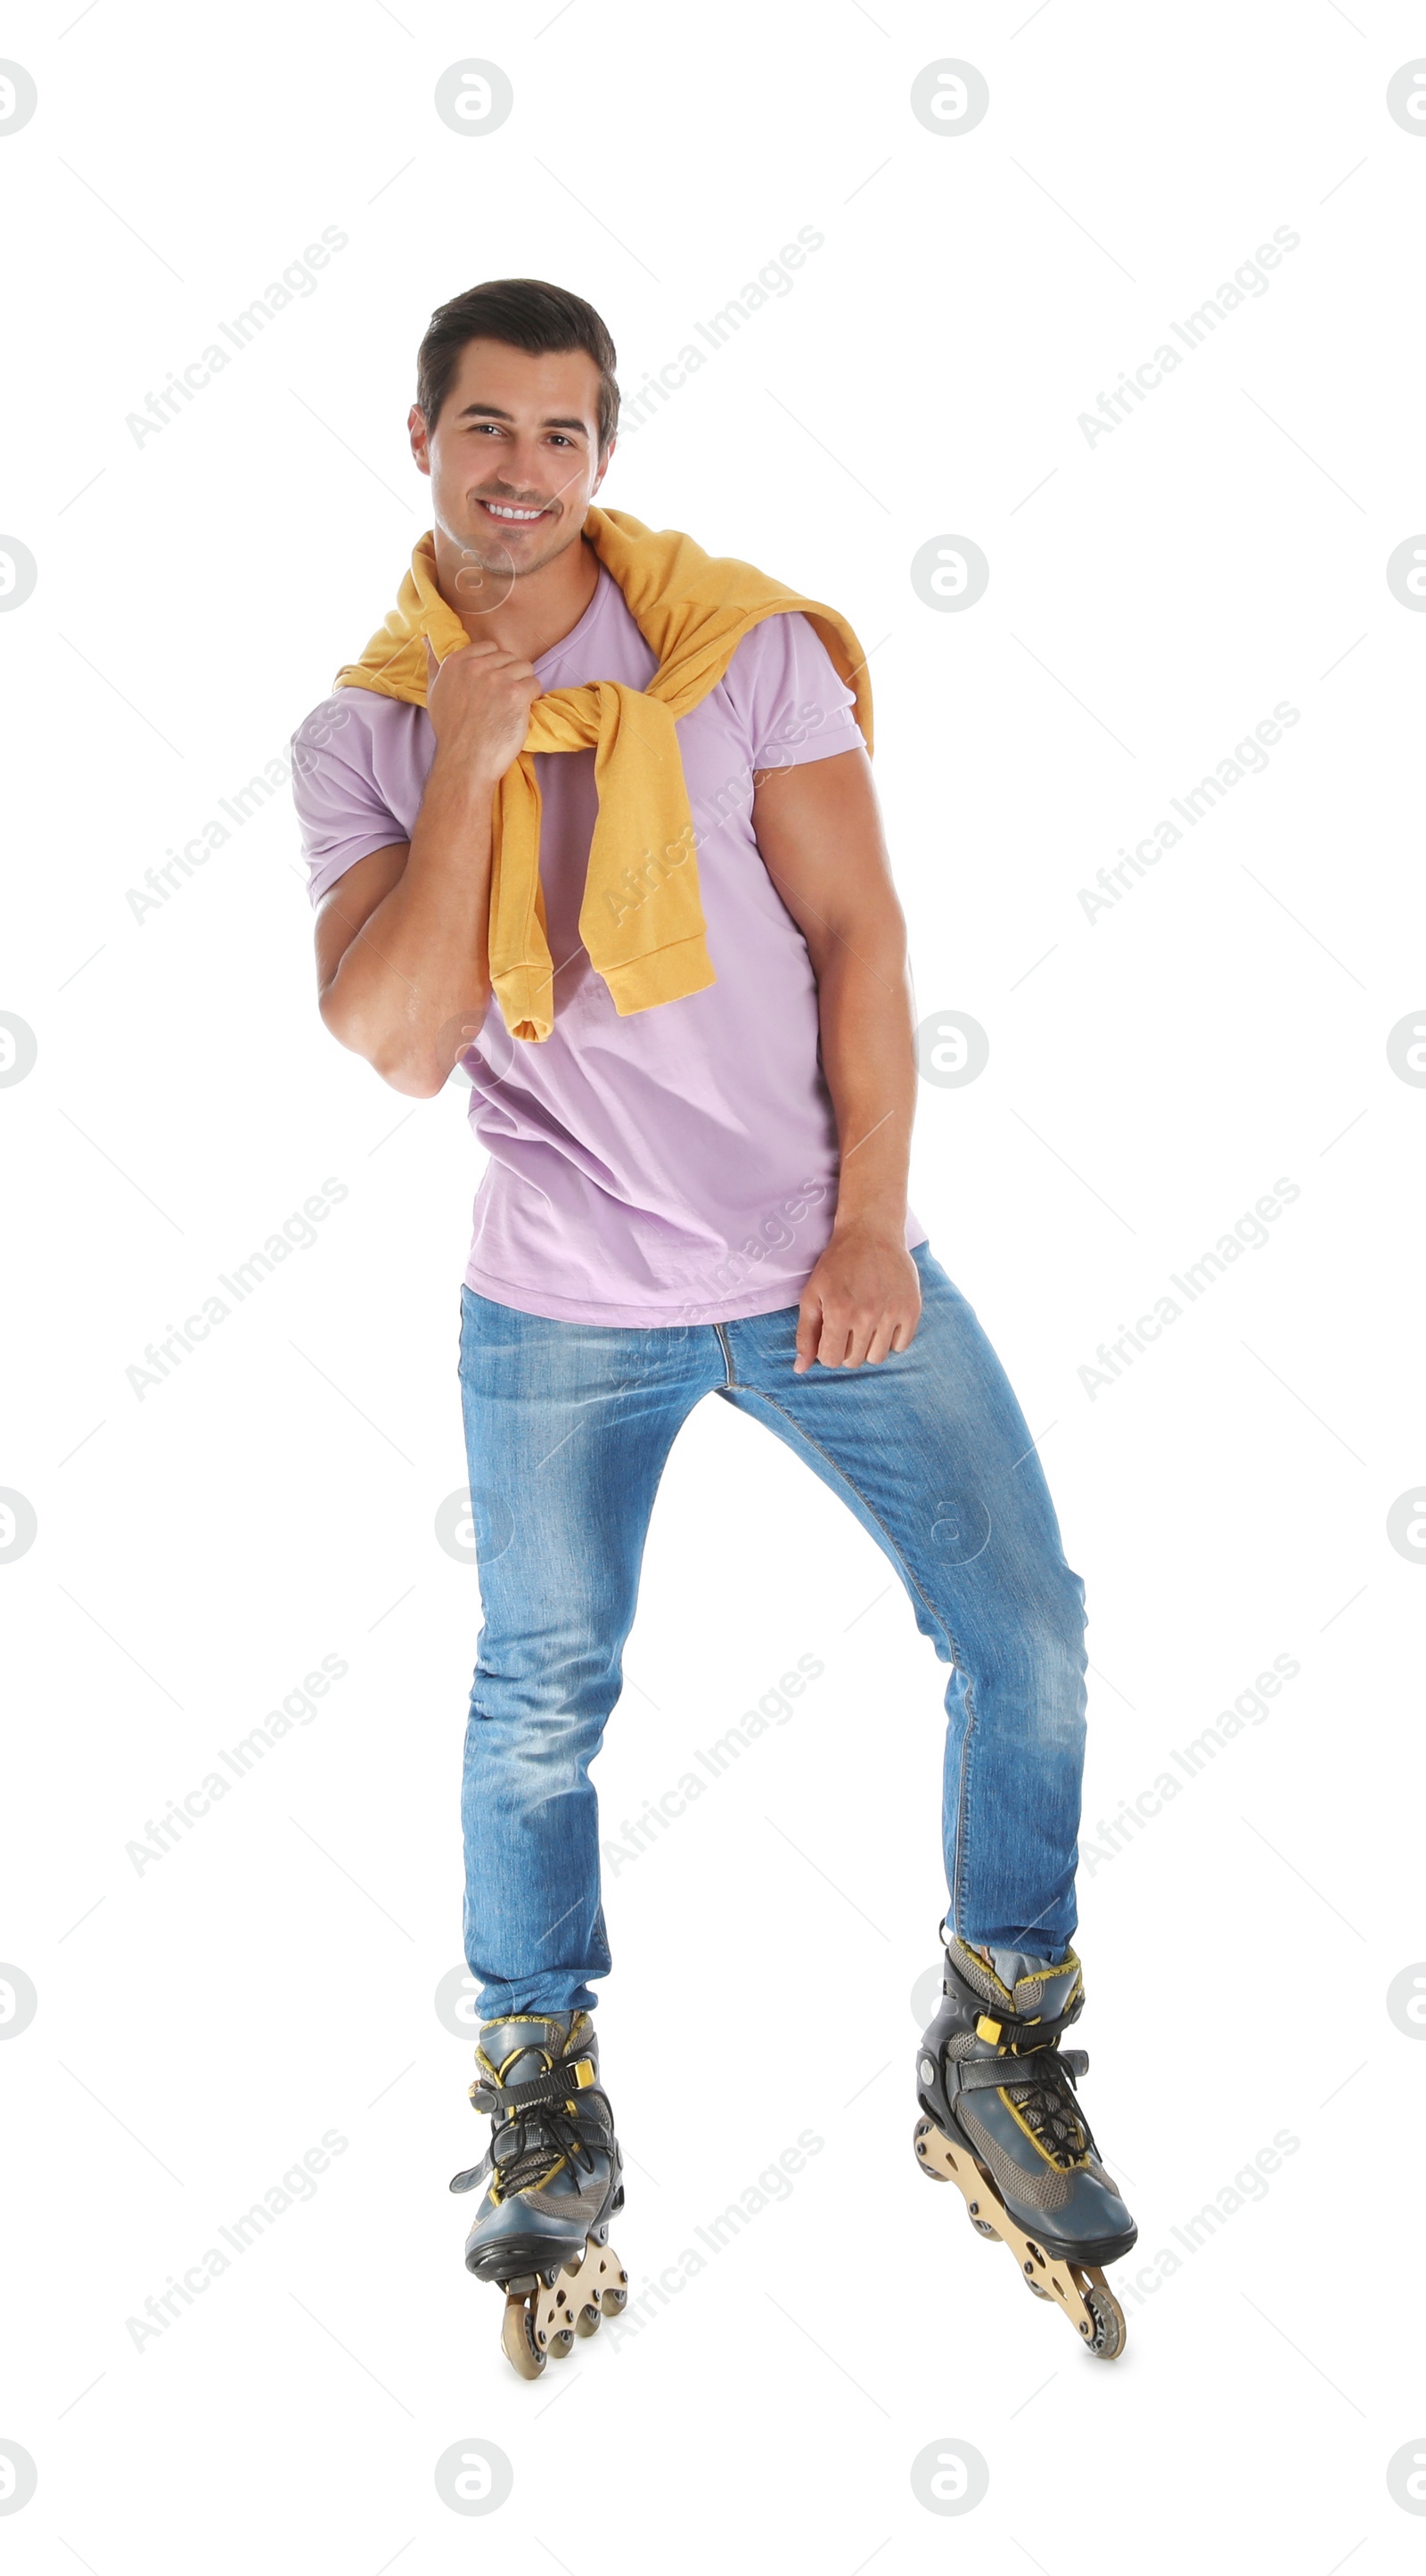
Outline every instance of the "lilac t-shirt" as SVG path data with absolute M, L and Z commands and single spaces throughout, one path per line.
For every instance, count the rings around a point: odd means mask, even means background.
M 467 1283 L 474 1292 L 529 1314 L 630 1328 L 723 1321 L 794 1305 L 832 1230 L 838 1167 L 836 1123 L 820 1060 L 817 992 L 807 946 L 762 862 L 752 828 L 753 770 L 809 762 L 862 745 L 852 697 L 804 616 L 792 612 L 765 619 L 740 643 L 723 680 L 676 726 L 696 838 L 699 887 L 716 983 L 697 993 L 621 1018 L 580 940 L 578 924 L 597 803 L 593 750 L 534 756 L 543 804 L 540 863 L 554 976 L 555 1027 L 543 1043 L 510 1038 L 497 999 L 452 1079 L 470 1079 L 470 1124 L 490 1159 L 476 1196 Z M 357 859 L 411 837 L 436 742 L 425 710 L 354 687 L 337 690 L 293 736 L 294 789 L 314 906 Z M 545 690 L 605 679 L 645 687 L 658 666 L 610 574 L 602 565 L 593 598 L 573 630 L 533 665 Z M 907 1248 L 926 1240 L 926 1229 L 907 1211 Z

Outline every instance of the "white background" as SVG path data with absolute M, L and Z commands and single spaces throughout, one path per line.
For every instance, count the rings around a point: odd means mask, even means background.
M 649 6 L 188 10 L 17 9 L 3 43 L 39 86 L 31 122 L 0 137 L 12 385 L 0 519 L 38 564 L 34 595 L 0 621 L 12 827 L 3 1007 L 36 1033 L 35 1070 L 4 1091 L 10 1391 L 0 1476 L 38 1515 L 34 1545 L 0 1566 L 14 1646 L 0 1954 L 33 1981 L 39 2009 L 4 2050 L 10 2344 L 0 2430 L 39 2470 L 5 2536 L 17 2570 L 283 2566 L 628 2566 L 1041 2569 L 1414 2566 L 1421 2529 L 1387 2491 L 1387 2461 L 1426 2433 L 1412 2297 L 1425 2053 L 1386 2011 L 1388 1983 L 1422 1957 L 1419 1565 L 1388 1543 L 1387 1512 L 1420 1475 L 1419 1089 L 1391 1069 L 1387 1033 L 1420 1007 L 1418 618 L 1387 587 L 1387 556 L 1426 524 L 1417 341 L 1425 139 L 1389 117 L 1387 80 L 1425 44 L 1419 13 L 1378 0 L 1239 6 L 728 7 L 692 20 Z M 484 2149 L 434 1989 L 459 1959 L 458 1767 L 478 1612 L 474 1573 L 437 1546 L 434 1515 L 465 1477 L 455 1372 L 458 1290 L 477 1169 L 458 1087 L 412 1108 L 321 1029 L 295 823 L 285 789 L 142 919 L 126 898 L 273 758 L 382 616 L 427 515 L 403 427 L 429 311 L 482 277 L 546 275 L 599 305 L 630 393 L 807 225 L 824 245 L 616 457 L 600 498 L 835 601 L 874 653 L 878 778 L 912 937 L 919 1014 L 970 1013 L 991 1041 L 978 1081 L 922 1088 L 911 1199 L 1002 1356 L 1037 1439 L 1092 1620 L 1087 1839 L 1282 1653 L 1301 1674 L 1165 1811 L 1080 1875 L 1090 2116 L 1139 2220 L 1124 2359 L 1096 2365 L 912 2168 L 914 1987 L 937 1955 L 942 1668 L 871 1540 L 774 1440 L 711 1401 L 686 1426 L 660 1493 L 624 1693 L 595 1776 L 615 1831 L 805 1653 L 827 1667 L 794 1716 L 605 1890 L 615 1961 L 599 2024 L 631 2185 L 614 2241 L 639 2293 L 806 2128 L 825 2142 L 792 2189 L 680 2293 L 523 2385 L 498 2353 L 499 2296 L 466 2277 L 448 2174 Z M 330 1175 L 349 1196 L 279 1271 L 141 1401 L 125 1372 Z M 349 1674 L 179 1846 L 138 1875 L 125 1848 L 330 1653 Z M 1078 895 L 1284 699 L 1300 721 L 1175 852 L 1091 924 Z M 1079 1369 L 1283 1176 L 1301 1195 L 1155 1346 L 1090 1398 Z M 127 2324 L 330 2129 L 348 2142 L 314 2193 L 138 2349 Z M 1077 421 L 1283 226 L 1300 244 L 1119 427 L 1090 446 Z M 347 246 L 160 435 L 125 423 L 329 226 Z M 1164 2279 L 1154 2258 L 1282 2130 L 1299 2142 L 1267 2188 Z M 475 55 L 505 70 L 515 108 L 498 132 L 454 133 L 432 105 L 440 74 Z M 974 132 L 930 132 L 910 111 L 912 80 L 947 54 L 980 69 L 991 107 Z M 992 567 L 976 607 L 940 615 L 910 585 L 919 546 L 967 534 Z M 449 2510 L 432 2473 L 453 2443 L 502 2449 L 515 2486 L 488 2524 Z M 912 2459 L 962 2442 L 989 2464 L 988 2494 L 952 2529 L 916 2499 Z

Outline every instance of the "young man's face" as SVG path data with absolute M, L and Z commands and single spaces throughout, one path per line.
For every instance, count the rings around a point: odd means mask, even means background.
M 517 578 L 536 571 L 576 541 L 609 459 L 599 457 L 597 423 L 598 369 L 585 351 L 535 355 L 486 338 L 466 343 L 433 431 L 415 405 L 408 417 L 413 455 L 432 480 L 434 527 L 483 567 Z M 506 516 L 506 509 L 534 515 Z

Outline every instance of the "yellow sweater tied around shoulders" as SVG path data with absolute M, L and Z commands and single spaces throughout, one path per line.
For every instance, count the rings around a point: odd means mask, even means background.
M 675 727 L 722 679 L 742 638 L 768 616 L 796 611 L 805 615 L 855 699 L 855 716 L 870 749 L 871 697 L 862 648 L 846 619 L 734 558 L 710 556 L 685 533 L 651 530 L 629 514 L 590 507 L 582 531 L 619 588 L 659 667 L 645 689 L 605 680 L 544 692 L 532 702 L 526 744 L 500 781 L 493 810 L 489 937 L 490 980 L 511 1035 L 529 1043 L 546 1040 L 554 1024 L 553 973 L 539 865 L 541 802 L 533 755 L 594 748 L 598 805 L 579 920 L 580 936 L 621 1017 L 696 993 L 716 982 L 705 939 L 694 830 Z M 393 608 L 358 660 L 340 669 L 335 685 L 361 687 L 423 708 L 427 702 L 426 638 L 439 661 L 471 639 L 437 587 L 434 535 L 420 538 Z

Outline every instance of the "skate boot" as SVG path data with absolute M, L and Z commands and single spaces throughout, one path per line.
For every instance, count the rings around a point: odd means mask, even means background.
M 1007 2244 L 1032 2292 L 1062 2309 L 1091 2353 L 1109 2360 L 1124 2350 L 1126 2322 L 1098 2267 L 1125 2254 L 1136 2242 L 1137 2228 L 1102 2164 L 1073 2090 L 1089 2065 L 1085 2052 L 1060 2050 L 1060 2035 L 1082 2013 L 1084 1998 L 1080 1964 L 1072 1947 L 1061 1964 L 1005 1948 L 983 1955 L 941 1927 L 945 1950 L 943 2003 L 917 2051 L 918 2096 L 922 2113 L 913 2133 L 913 2147 L 924 2172 L 959 2185 L 977 2233 Z
M 478 2279 L 498 2282 L 507 2293 L 501 2345 L 520 2376 L 537 2378 L 550 2356 L 567 2357 L 575 2334 L 586 2336 L 627 2304 L 627 2275 L 608 2245 L 609 2214 L 623 2206 L 622 2161 L 608 2098 L 598 2086 L 597 2044 L 588 2012 L 529 2013 L 482 2023 L 470 2100 L 478 2111 L 494 2114 L 490 2144 L 482 2163 L 452 2178 L 451 2192 L 466 2192 L 490 2177 L 467 2238 L 465 2264 Z

